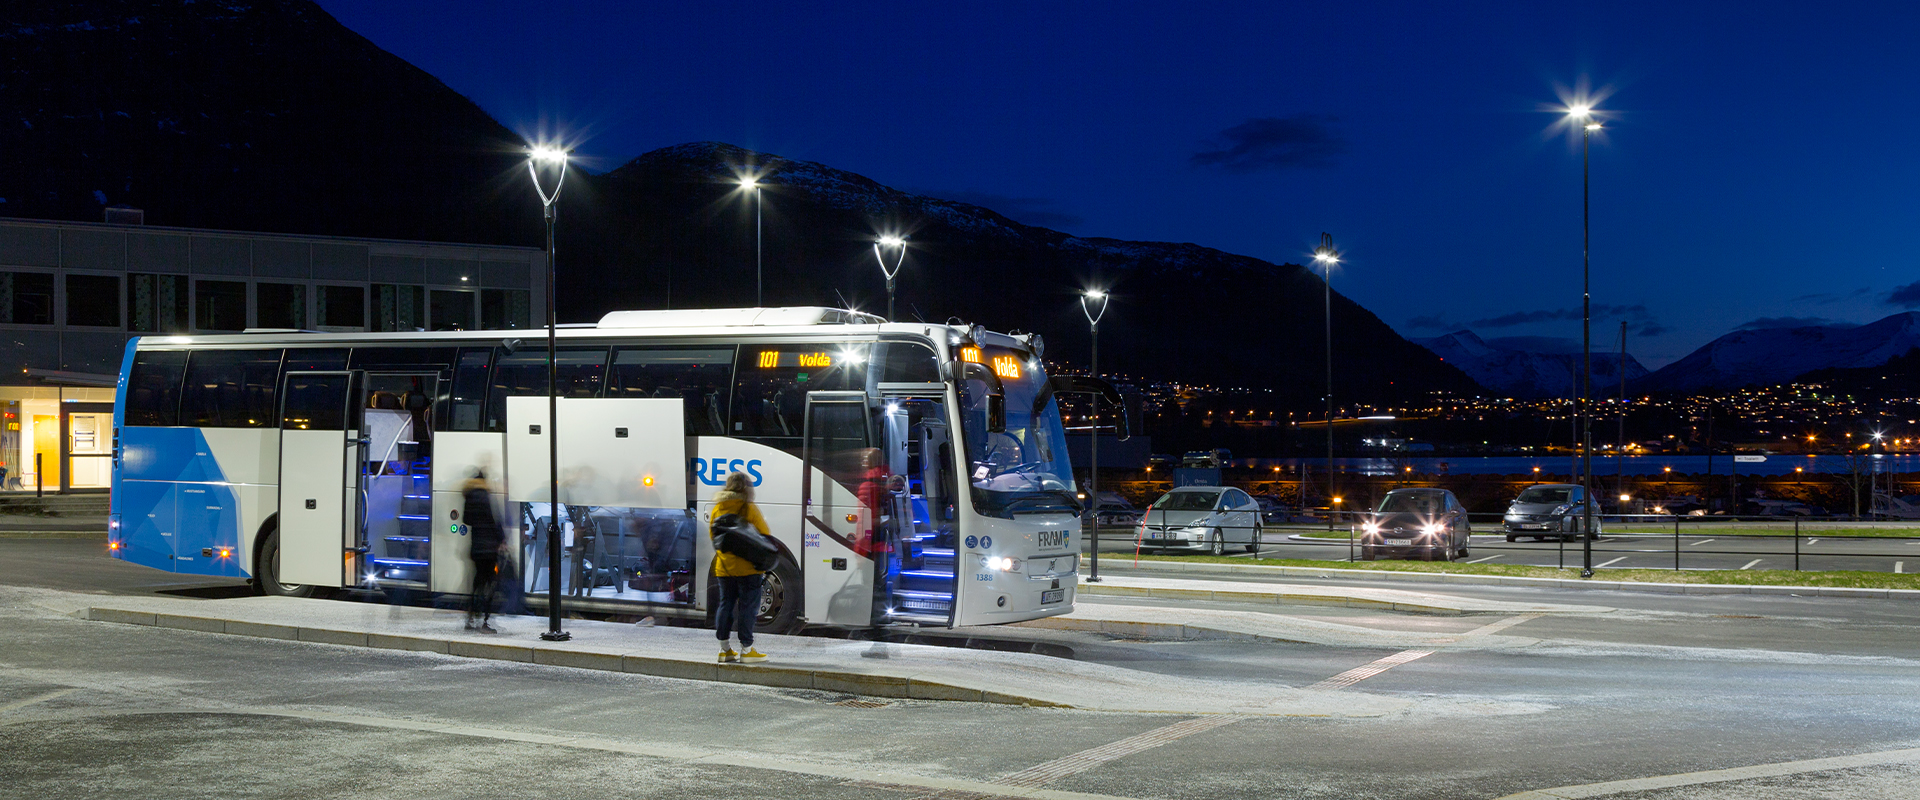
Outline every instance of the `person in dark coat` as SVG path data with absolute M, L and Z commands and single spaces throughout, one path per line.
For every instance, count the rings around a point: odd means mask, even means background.
M 499 576 L 499 562 L 505 538 L 493 509 L 491 495 L 483 470 L 476 470 L 474 476 L 462 486 L 464 505 L 462 513 L 469 533 L 470 555 L 473 567 L 469 604 L 465 625 L 466 629 L 489 634 L 498 632 L 490 624 L 493 600 Z

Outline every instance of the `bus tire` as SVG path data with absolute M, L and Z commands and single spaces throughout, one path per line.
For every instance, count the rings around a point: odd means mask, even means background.
M 254 566 L 254 589 L 257 594 L 272 596 L 299 597 L 314 597 L 316 586 L 281 583 L 278 574 L 278 558 L 280 547 L 280 538 L 277 526 L 267 531 L 256 550 Z
M 755 630 L 760 633 L 789 634 L 798 633 L 805 624 L 801 621 L 804 603 L 803 586 L 798 566 L 783 556 L 765 575 L 760 608 L 756 618 Z

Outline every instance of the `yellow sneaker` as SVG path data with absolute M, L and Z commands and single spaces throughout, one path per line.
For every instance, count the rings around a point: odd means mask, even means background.
M 729 647 L 723 649 L 718 655 L 718 663 L 738 663 L 741 659 L 740 655 Z
M 754 663 L 763 662 L 767 660 L 768 656 L 752 648 L 748 648 L 746 651 L 738 656 L 738 660 L 743 662 Z

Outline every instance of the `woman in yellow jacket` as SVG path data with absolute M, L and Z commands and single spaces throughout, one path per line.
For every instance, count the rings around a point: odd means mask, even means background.
M 722 646 L 717 659 L 724 663 L 765 661 L 768 657 L 753 648 L 754 629 L 762 595 L 764 574 L 741 557 L 716 551 L 714 565 L 720 588 L 715 617 L 716 634 Z M 753 502 L 753 488 L 746 473 L 730 473 L 722 489 L 715 493 L 709 519 L 717 519 L 728 514 L 736 514 L 750 523 L 763 535 L 770 535 L 769 528 L 761 512 Z M 742 652 L 736 653 L 729 645 L 729 631 L 737 629 Z

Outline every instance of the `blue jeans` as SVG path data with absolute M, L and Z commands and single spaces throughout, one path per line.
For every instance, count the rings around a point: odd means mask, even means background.
M 751 576 L 729 577 L 719 577 L 719 596 L 715 616 L 716 636 L 723 643 L 728 640 L 730 631 L 737 630 L 740 643 L 743 648 L 751 648 L 754 640 L 753 633 L 764 583 L 764 575 L 756 574 Z

